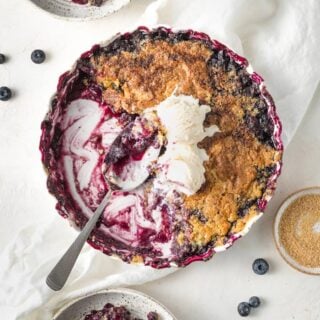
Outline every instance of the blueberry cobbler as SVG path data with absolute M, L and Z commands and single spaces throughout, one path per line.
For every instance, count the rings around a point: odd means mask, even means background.
M 129 263 L 140 263 L 157 268 L 188 265 L 192 261 L 209 259 L 214 253 L 225 249 L 247 232 L 252 223 L 260 217 L 275 187 L 276 179 L 280 173 L 282 152 L 281 127 L 272 98 L 267 91 L 260 76 L 251 70 L 247 60 L 205 34 L 189 30 L 176 32 L 162 27 L 151 30 L 141 26 L 134 32 L 121 35 L 104 45 L 96 45 L 80 57 L 73 69 L 62 75 L 50 110 L 42 124 L 41 150 L 43 163 L 48 173 L 48 188 L 58 201 L 56 207 L 60 214 L 81 230 L 111 186 L 112 175 L 118 184 L 131 184 L 148 170 L 148 179 L 139 187 L 130 191 L 114 190 L 99 223 L 88 241 L 93 247 Z
M 100 6 L 107 0 L 71 0 L 72 2 L 83 5 Z
M 157 313 L 153 312 L 149 312 L 147 316 L 147 318 L 143 319 L 137 318 L 132 316 L 130 312 L 126 307 L 122 306 L 115 306 L 111 303 L 107 303 L 101 310 L 94 310 L 92 311 L 84 317 L 84 320 L 160 320 L 160 319 Z

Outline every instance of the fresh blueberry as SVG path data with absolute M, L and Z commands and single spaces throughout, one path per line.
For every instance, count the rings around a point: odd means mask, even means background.
M 241 302 L 240 304 L 239 302 L 238 309 L 238 313 L 241 315 L 239 316 L 245 317 L 249 315 L 251 310 L 251 309 L 250 305 L 246 302 Z
M 42 50 L 36 49 L 38 50 L 34 50 L 31 55 L 31 59 L 34 63 L 39 64 L 43 63 L 45 60 L 46 59 L 46 55 L 44 51 Z
M 254 308 L 255 308 L 259 307 L 261 302 L 259 298 L 260 297 L 255 296 L 252 296 L 249 300 L 249 305 Z
M 0 64 L 1 64 L 5 63 L 6 59 L 5 55 L 0 53 Z
M 252 268 L 255 273 L 259 275 L 263 275 L 268 272 L 269 269 L 269 265 L 267 261 L 261 258 L 259 258 L 254 261 L 252 265 Z
M 7 87 L 3 86 L 4 87 L 0 87 L 0 101 L 7 101 L 11 98 L 12 94 L 11 90 Z

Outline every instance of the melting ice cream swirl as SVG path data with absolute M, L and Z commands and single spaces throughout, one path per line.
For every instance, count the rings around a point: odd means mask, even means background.
M 133 136 L 139 143 L 145 142 L 153 131 L 148 130 L 148 125 L 156 127 L 158 136 L 158 144 L 152 145 L 138 157 L 129 157 L 130 161 L 124 162 L 128 169 L 133 170 L 129 176 L 133 178 L 139 175 L 142 168 L 155 166 L 154 177 L 147 182 L 148 191 L 146 194 L 144 185 L 137 189 L 130 192 L 114 191 L 111 199 L 105 210 L 99 231 L 107 236 L 108 241 L 113 239 L 128 247 L 142 247 L 155 252 L 166 258 L 172 255 L 173 232 L 172 223 L 175 213 L 175 201 L 180 201 L 180 197 L 173 191 L 178 191 L 187 195 L 191 195 L 197 192 L 205 181 L 204 161 L 209 158 L 204 149 L 198 148 L 197 143 L 218 131 L 216 125 L 204 129 L 204 120 L 211 107 L 204 105 L 200 105 L 198 100 L 190 96 L 181 95 L 177 96 L 173 95 L 153 108 L 149 108 L 139 117 L 134 120 L 133 127 Z M 102 174 L 101 164 L 114 141 L 123 130 L 124 125 L 106 109 L 101 107 L 96 102 L 84 99 L 78 99 L 70 104 L 62 125 L 64 132 L 62 165 L 66 174 L 66 181 L 72 197 L 84 214 L 89 218 L 92 213 L 91 207 L 98 206 L 100 195 L 105 193 L 107 187 Z M 153 147 L 160 148 L 162 144 L 166 150 L 156 161 L 149 163 L 148 151 Z M 129 139 L 130 145 L 135 141 Z M 128 249 L 122 248 L 123 252 Z

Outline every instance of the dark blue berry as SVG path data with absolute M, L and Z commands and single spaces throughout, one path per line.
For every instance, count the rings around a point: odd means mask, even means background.
M 0 87 L 0 101 L 7 101 L 11 98 L 12 94 L 11 90 L 7 87 L 3 86 L 4 87 Z
M 5 55 L 0 53 L 0 64 L 1 64 L 5 63 L 6 59 Z
M 249 305 L 254 308 L 255 308 L 259 307 L 261 302 L 259 298 L 260 297 L 255 296 L 252 296 L 249 300 Z
M 267 261 L 261 258 L 257 259 L 253 262 L 252 268 L 255 273 L 259 275 L 263 275 L 268 272 L 269 269 L 269 265 Z
M 241 302 L 240 304 L 239 302 L 238 309 L 238 313 L 241 315 L 239 316 L 245 317 L 249 315 L 251 310 L 251 309 L 250 305 L 246 302 Z
M 46 59 L 46 55 L 44 51 L 42 50 L 36 49 L 38 50 L 34 50 L 31 55 L 31 59 L 34 63 L 39 64 L 43 63 L 45 60 Z

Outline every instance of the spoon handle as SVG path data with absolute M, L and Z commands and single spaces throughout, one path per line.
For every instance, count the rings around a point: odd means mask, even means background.
M 52 270 L 48 276 L 46 280 L 47 285 L 53 290 L 56 291 L 60 291 L 66 282 L 75 263 L 80 253 L 80 252 L 96 224 L 98 220 L 105 208 L 112 192 L 113 191 L 109 190 L 94 213 L 85 226 L 71 245 Z

